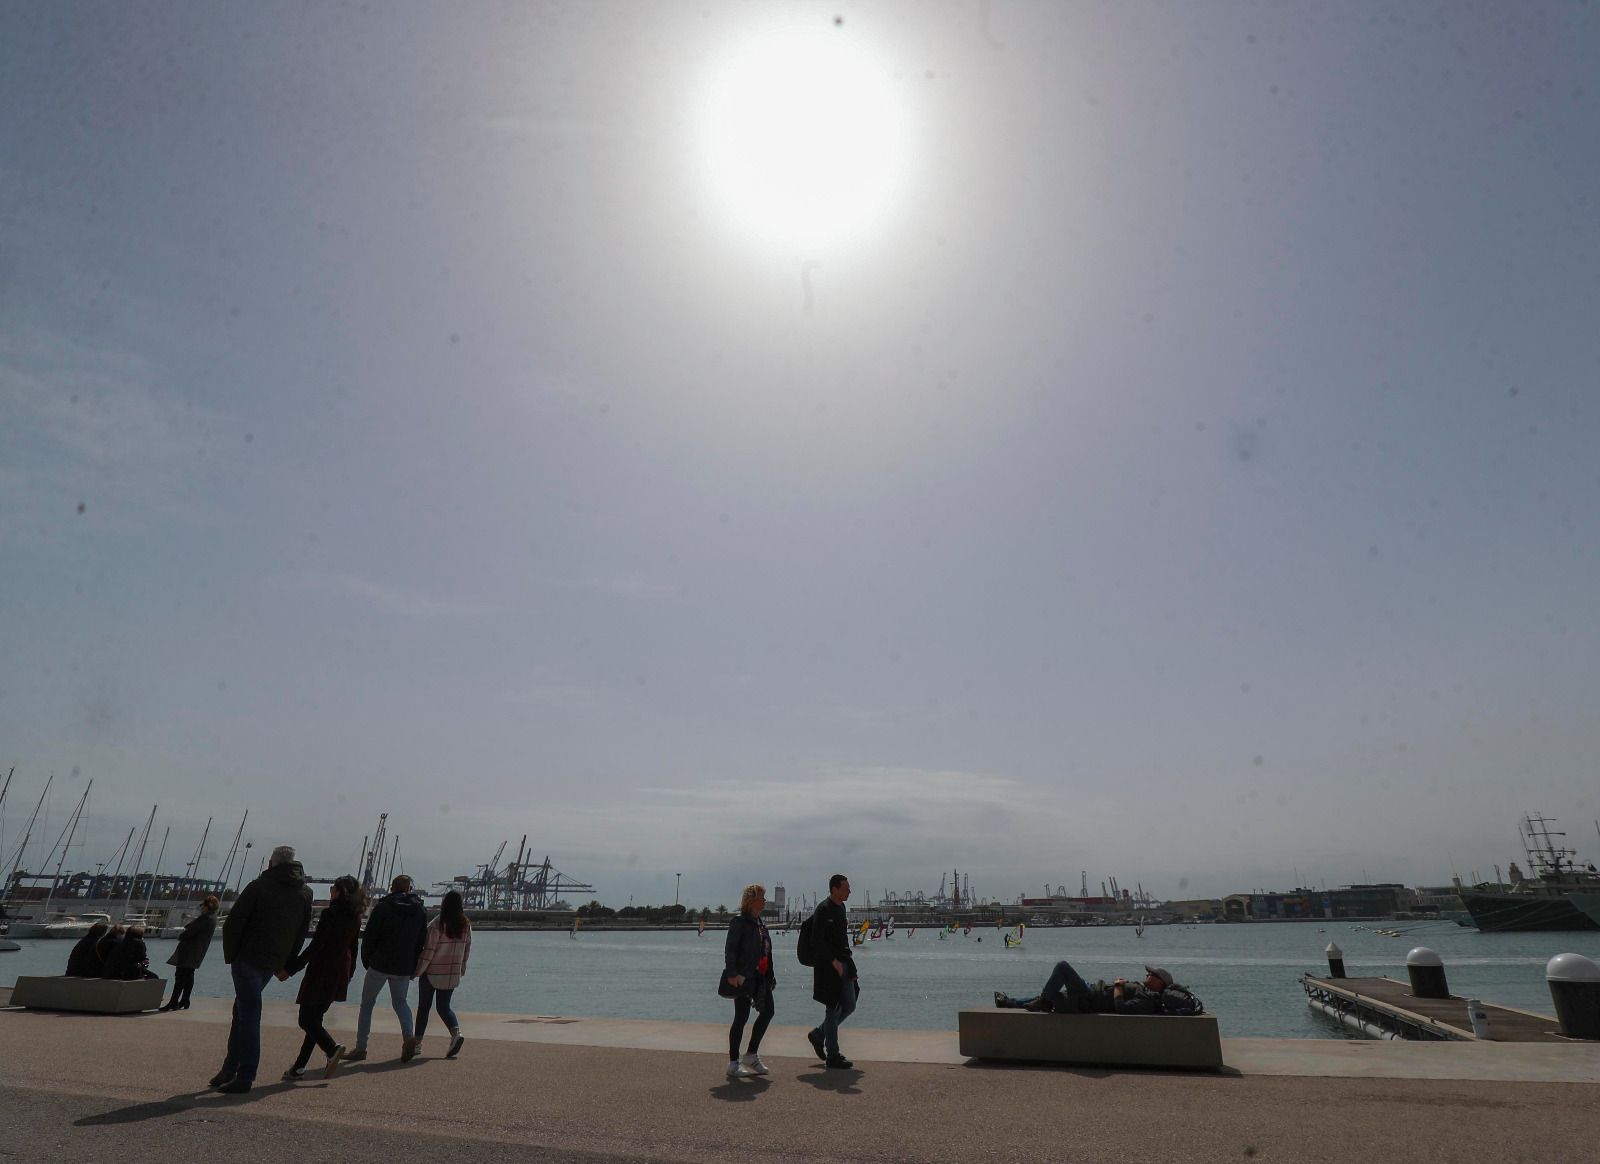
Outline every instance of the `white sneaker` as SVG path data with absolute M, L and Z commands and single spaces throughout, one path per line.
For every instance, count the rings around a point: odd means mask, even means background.
M 728 1079 L 734 1079 L 747 1078 L 754 1073 L 738 1060 L 731 1060 L 728 1064 L 725 1073 Z
M 763 1076 L 768 1074 L 769 1070 L 759 1056 L 754 1053 L 749 1053 L 742 1056 L 738 1062 L 751 1075 Z

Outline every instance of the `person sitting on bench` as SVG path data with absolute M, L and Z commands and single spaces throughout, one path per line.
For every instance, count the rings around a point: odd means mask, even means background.
M 95 922 L 83 937 L 78 940 L 69 955 L 65 975 L 71 977 L 82 977 L 99 978 L 101 970 L 101 961 L 97 946 L 111 928 L 107 922 Z
M 1085 982 L 1067 961 L 1057 963 L 1043 990 L 1032 998 L 1014 998 L 1002 992 L 994 993 L 996 1007 L 1022 1009 L 1038 1012 L 1144 1014 L 1197 1014 L 1203 1011 L 1198 999 L 1181 986 L 1175 986 L 1173 975 L 1163 967 L 1146 965 L 1144 981 L 1135 984 L 1119 978 L 1109 985 L 1102 981 L 1093 986 Z

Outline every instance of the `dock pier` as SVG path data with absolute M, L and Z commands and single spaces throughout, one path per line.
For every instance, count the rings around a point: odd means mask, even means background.
M 1579 1042 L 1563 1035 L 1556 1017 L 1490 1003 L 1479 1003 L 1480 1012 L 1488 1021 L 1488 1037 L 1474 1034 L 1467 998 L 1453 995 L 1439 999 L 1415 995 L 1408 983 L 1385 977 L 1353 978 L 1318 977 L 1308 973 L 1301 980 L 1310 1007 L 1373 1038 L 1436 1041 L 1556 1043 Z

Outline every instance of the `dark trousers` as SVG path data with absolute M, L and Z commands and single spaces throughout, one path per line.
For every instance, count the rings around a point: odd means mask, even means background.
M 260 1056 L 260 1026 L 263 990 L 273 975 L 236 960 L 231 967 L 235 999 L 223 1072 L 244 1083 L 253 1083 L 258 1069 Z
M 174 971 L 171 995 L 167 1004 L 168 1009 L 175 1009 L 188 1004 L 192 993 L 195 974 L 195 969 L 191 967 L 176 967 Z
M 748 1054 L 755 1055 L 775 1010 L 773 995 L 770 990 L 764 988 L 759 991 L 754 1003 L 758 1018 L 751 1030 Z M 744 1029 L 752 1007 L 752 997 L 742 994 L 734 998 L 734 1019 L 729 1033 L 730 1061 L 740 1058 L 740 1045 Z
M 423 1038 L 429 1018 L 431 1002 L 436 1008 L 439 1016 L 453 1035 L 459 1030 L 459 1025 L 451 1006 L 454 989 L 434 988 L 425 973 L 419 977 L 419 1003 L 417 1016 L 415 1022 L 415 1036 L 419 1041 Z
M 299 1004 L 298 1025 L 305 1033 L 299 1054 L 293 1066 L 296 1070 L 304 1069 L 314 1048 L 319 1048 L 330 1058 L 337 1048 L 337 1044 L 325 1028 L 323 1020 L 331 1004 L 327 1002 L 308 1002 Z

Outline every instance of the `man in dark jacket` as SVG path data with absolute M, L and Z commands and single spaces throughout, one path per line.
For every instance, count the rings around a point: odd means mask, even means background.
M 830 878 L 829 895 L 817 908 L 813 922 L 813 943 L 818 955 L 813 966 L 813 998 L 826 1008 L 824 1022 L 807 1034 L 815 1053 L 829 1068 L 848 1069 L 854 1065 L 841 1054 L 838 1043 L 838 1028 L 854 1011 L 859 991 L 856 968 L 852 956 L 847 915 L 844 904 L 850 894 L 850 882 L 844 874 L 835 874 Z
M 387 984 L 392 1006 L 399 1020 L 403 1037 L 401 1062 L 409 1061 L 415 1054 L 416 1041 L 413 1035 L 412 1015 L 407 996 L 426 938 L 428 919 L 422 899 L 412 891 L 412 878 L 402 874 L 393 879 L 390 893 L 376 904 L 369 915 L 361 943 L 361 960 L 365 970 L 355 1049 L 344 1056 L 346 1063 L 366 1059 L 373 1011 L 379 994 Z
M 309 928 L 312 911 L 312 894 L 292 846 L 274 848 L 267 869 L 241 891 L 223 924 L 223 955 L 230 967 L 236 996 L 226 1058 L 210 1086 L 231 1094 L 250 1091 L 259 1065 L 261 1000 L 266 983 L 299 952 Z

